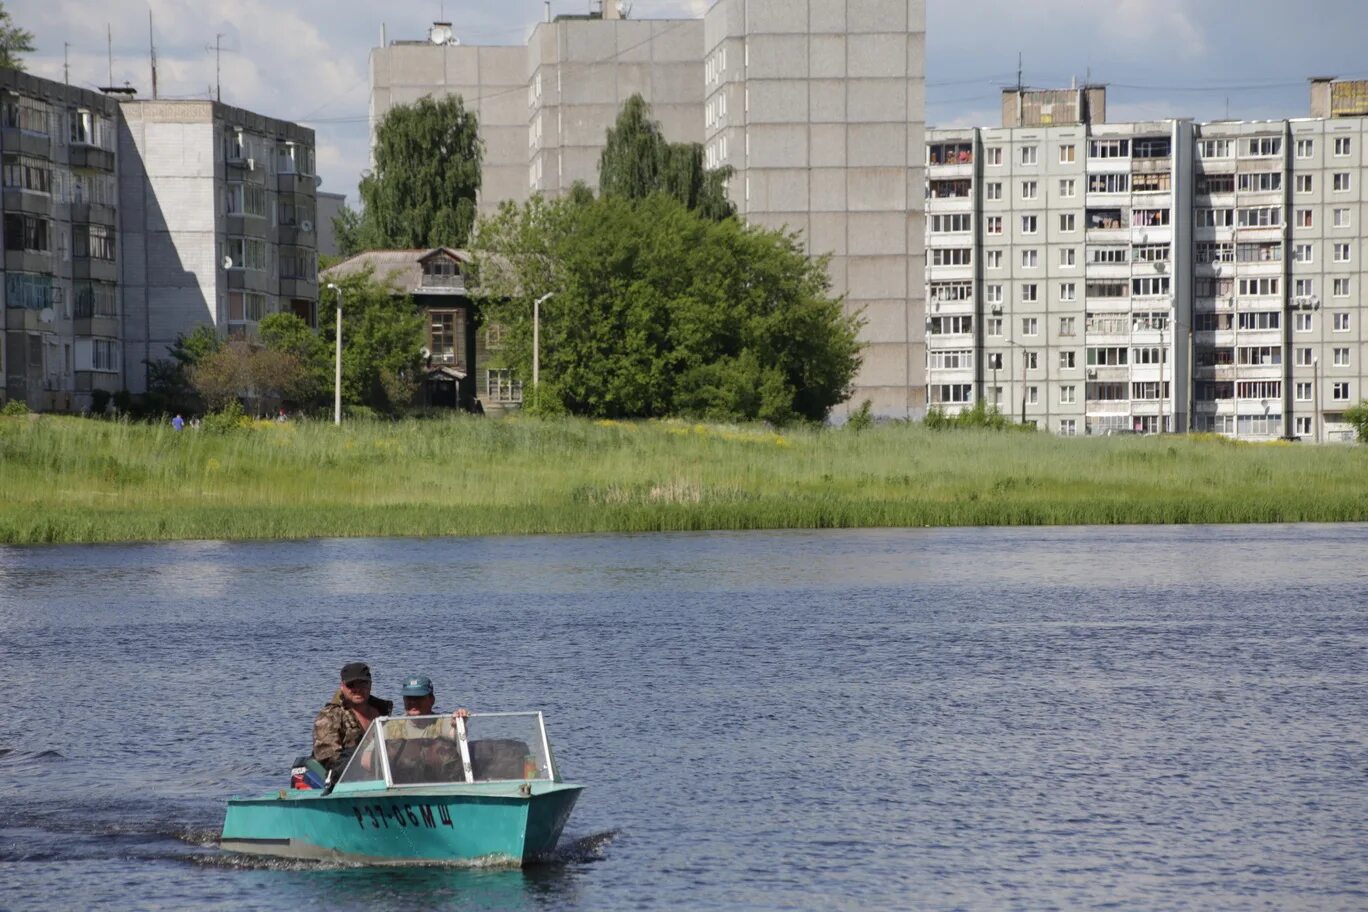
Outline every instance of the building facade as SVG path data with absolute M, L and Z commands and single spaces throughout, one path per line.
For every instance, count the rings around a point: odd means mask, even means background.
M 449 23 L 435 23 L 426 42 L 391 42 L 371 53 L 372 125 L 393 105 L 429 94 L 456 93 L 480 113 L 486 153 L 480 211 L 491 212 L 502 201 L 564 194 L 577 180 L 595 188 L 606 135 L 628 97 L 642 95 L 669 141 L 703 143 L 709 166 L 735 169 L 728 190 L 741 215 L 756 224 L 798 231 L 812 256 L 830 256 L 831 286 L 863 320 L 864 361 L 849 408 L 869 399 L 876 414 L 901 418 L 920 415 L 925 406 L 923 256 L 924 0 L 718 0 L 701 20 L 630 20 L 609 0 L 597 14 L 553 17 L 535 26 L 525 47 L 493 48 L 460 45 Z M 520 187 L 506 177 L 514 169 L 522 174 Z
M 313 130 L 215 102 L 138 100 L 121 102 L 120 228 L 123 241 L 123 326 L 127 387 L 133 394 L 146 391 L 148 361 L 163 358 L 178 336 L 210 324 L 226 337 L 254 337 L 259 320 L 272 313 L 291 312 L 313 325 L 317 300 L 317 217 Z
M 122 388 L 121 311 L 117 238 L 118 188 L 116 179 L 118 106 L 111 97 L 9 70 L 0 71 L 0 156 L 3 160 L 2 219 L 4 319 L 0 327 L 0 399 L 25 401 L 34 410 L 78 410 L 88 407 L 94 390 L 116 391 Z
M 1332 117 L 1330 84 L 1313 84 L 1326 109 L 1311 118 L 1284 121 L 1197 123 L 1183 120 L 1105 124 L 1105 97 L 1099 88 L 1004 93 L 1004 127 L 930 131 L 927 142 L 928 348 L 926 368 L 931 404 L 953 413 L 982 400 L 1016 418 L 1065 435 L 1204 430 L 1246 439 L 1343 439 L 1351 434 L 1342 411 L 1363 396 L 1361 279 L 1360 192 L 1363 132 L 1363 89 L 1342 89 Z

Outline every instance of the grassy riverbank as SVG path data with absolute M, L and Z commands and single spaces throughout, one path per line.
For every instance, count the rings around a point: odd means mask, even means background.
M 845 430 L 736 428 L 675 423 L 454 419 L 424 422 L 260 425 L 224 436 L 161 427 L 48 416 L 0 419 L 0 543 L 218 539 L 1000 524 L 1193 523 L 1368 520 L 1368 446 L 1239 445 L 1218 439 L 1181 437 L 1062 439 L 1046 434 L 929 431 L 917 426 L 885 426 L 858 433 Z

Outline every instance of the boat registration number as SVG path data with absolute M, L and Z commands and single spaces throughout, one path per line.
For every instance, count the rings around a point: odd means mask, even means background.
M 354 805 L 352 810 L 360 828 L 387 829 L 393 826 L 401 828 L 419 828 L 434 829 L 440 826 L 455 828 L 448 806 L 439 804 L 435 808 L 431 805 L 393 802 Z

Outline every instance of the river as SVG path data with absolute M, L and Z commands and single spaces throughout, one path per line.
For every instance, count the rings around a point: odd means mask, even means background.
M 1368 907 L 1368 526 L 1317 526 L 971 529 L 0 548 L 0 680 L 8 697 L 0 722 L 0 908 L 159 909 L 1141 909 L 1362 909 Z M 543 710 L 563 776 L 587 786 L 554 861 L 523 870 L 352 867 L 258 861 L 221 853 L 214 844 L 226 797 L 285 787 L 291 759 L 307 750 L 310 722 L 350 660 L 370 662 L 379 696 L 396 697 L 402 677 L 420 672 L 435 679 L 439 709 Z

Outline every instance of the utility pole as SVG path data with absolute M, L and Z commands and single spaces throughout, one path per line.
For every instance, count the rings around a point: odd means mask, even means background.
M 215 44 L 211 47 L 206 46 L 206 50 L 213 50 L 215 54 L 216 77 L 215 84 L 215 97 L 216 101 L 221 102 L 221 43 L 222 33 L 216 33 L 215 40 Z
M 155 43 L 153 27 L 153 17 L 151 9 L 149 7 L 149 36 L 150 68 L 152 92 L 152 96 L 154 100 L 158 98 L 157 66 Z
M 107 22 L 107 41 L 108 63 L 108 81 L 107 85 L 111 87 L 114 86 L 112 72 L 112 26 Z
M 68 53 L 69 49 L 69 42 L 64 42 L 64 83 L 69 85 L 69 57 Z

